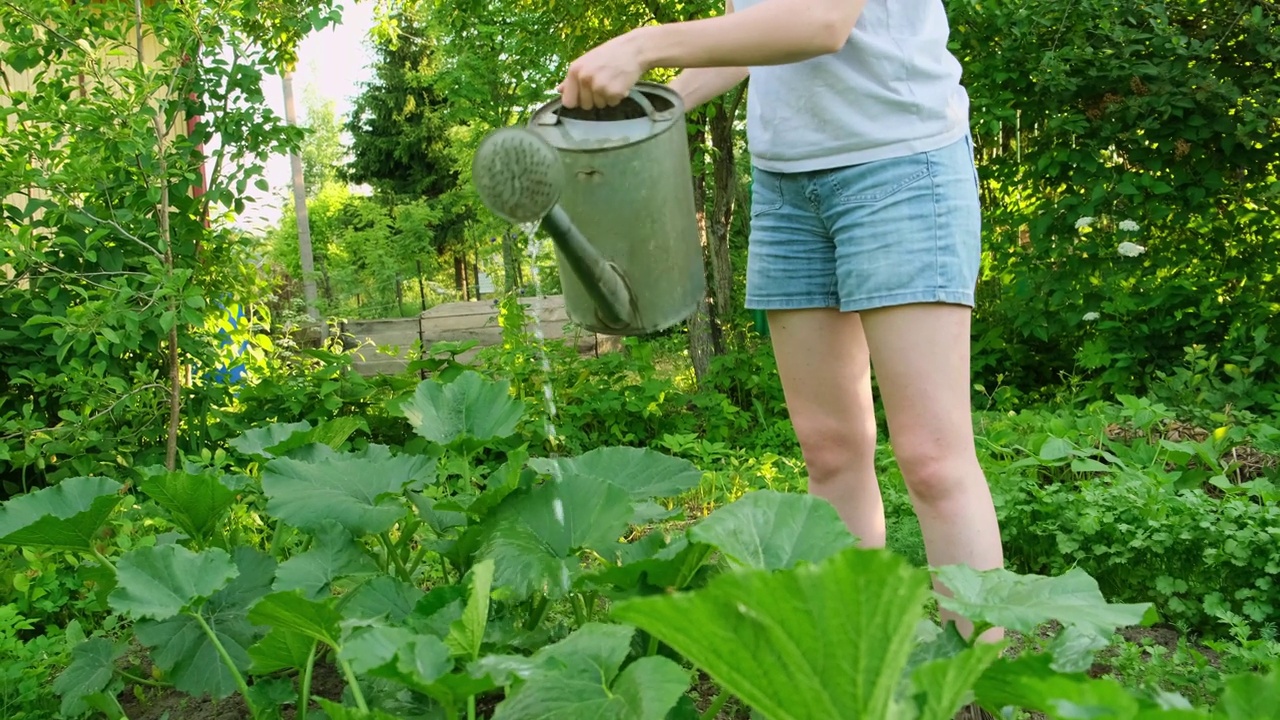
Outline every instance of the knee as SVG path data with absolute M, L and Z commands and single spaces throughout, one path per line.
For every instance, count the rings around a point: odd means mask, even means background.
M 876 429 L 874 420 L 843 423 L 820 417 L 816 418 L 800 418 L 793 420 L 811 484 L 822 484 L 833 481 L 853 470 L 857 470 L 874 463 L 876 444 Z
M 931 506 L 945 503 L 967 491 L 967 485 L 976 477 L 981 478 L 981 472 L 972 446 L 964 446 L 935 439 L 925 440 L 906 439 L 893 441 L 894 456 L 901 471 L 909 493 L 915 502 Z

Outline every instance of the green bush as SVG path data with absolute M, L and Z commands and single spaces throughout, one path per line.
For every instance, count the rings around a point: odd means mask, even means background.
M 1280 384 L 1280 348 L 1257 346 L 1256 330 L 1273 327 L 1280 291 L 1274 263 L 1258 261 L 1280 255 L 1280 217 L 1270 210 L 1280 196 L 1277 168 L 1280 163 L 1280 70 L 1280 8 L 1273 4 L 1236 0 L 1208 5 L 1188 0 L 1163 3 L 1115 3 L 1102 0 L 1050 0 L 1033 4 L 994 0 L 949 3 L 954 47 L 963 64 L 970 93 L 987 226 L 984 271 L 975 321 L 976 373 L 989 384 L 996 375 L 1026 394 L 1059 385 L 1065 376 L 1087 380 L 1094 397 L 1145 392 L 1160 370 L 1171 371 L 1191 345 L 1243 360 L 1238 367 L 1274 392 Z
M 1274 485 L 1280 474 L 1273 461 L 1280 453 L 1280 431 L 1270 425 L 1222 427 L 1207 434 L 1177 421 L 1168 409 L 1157 403 L 1125 396 L 1120 405 L 1094 404 L 1079 413 L 1029 411 L 989 421 L 979 435 L 1000 516 L 1009 566 L 1022 572 L 1057 573 L 1078 566 L 1093 575 L 1110 598 L 1155 597 L 1165 619 L 1182 627 L 1212 634 L 1222 631 L 1232 614 L 1245 618 L 1255 628 L 1264 626 L 1280 612 L 1280 558 L 1274 550 L 1280 542 L 1280 493 Z

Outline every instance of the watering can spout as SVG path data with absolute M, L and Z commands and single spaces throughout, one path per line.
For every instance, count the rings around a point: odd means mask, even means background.
M 610 262 L 583 236 L 560 205 L 555 205 L 541 220 L 540 227 L 552 238 L 568 265 L 596 306 L 596 314 L 599 321 L 609 328 L 622 329 L 635 322 L 635 301 L 627 282 L 616 266 Z

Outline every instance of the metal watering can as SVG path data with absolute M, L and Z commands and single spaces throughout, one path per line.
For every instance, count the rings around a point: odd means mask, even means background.
M 641 335 L 659 332 L 692 316 L 705 294 L 705 278 L 688 151 L 683 101 L 678 94 L 662 84 L 641 83 L 616 107 L 590 110 L 564 108 L 558 99 L 539 107 L 527 126 L 496 129 L 480 143 L 472 163 L 473 182 L 482 202 L 499 217 L 521 226 L 537 222 L 554 242 L 569 319 L 589 330 L 608 335 Z

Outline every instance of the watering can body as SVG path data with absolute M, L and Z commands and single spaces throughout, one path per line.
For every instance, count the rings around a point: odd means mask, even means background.
M 601 308 L 600 279 L 583 270 L 583 254 L 558 238 L 555 247 L 568 317 L 592 332 L 613 335 L 642 335 L 660 332 L 692 316 L 705 294 L 705 273 L 694 197 L 683 102 L 677 93 L 663 85 L 642 82 L 620 106 L 589 111 L 563 108 L 558 99 L 536 110 L 526 128 L 553 146 L 562 163 L 563 175 L 557 210 L 591 246 L 586 254 L 594 254 L 611 266 L 629 298 L 625 314 Z

